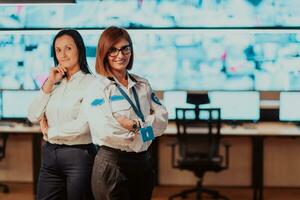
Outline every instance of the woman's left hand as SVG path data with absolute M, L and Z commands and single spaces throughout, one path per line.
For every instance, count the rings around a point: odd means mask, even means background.
M 40 121 L 40 127 L 43 134 L 43 135 L 47 136 L 48 128 L 48 124 L 47 119 L 44 115 Z

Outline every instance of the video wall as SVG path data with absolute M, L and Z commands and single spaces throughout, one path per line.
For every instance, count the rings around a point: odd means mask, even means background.
M 243 30 L 179 30 L 175 29 L 167 30 L 163 29 L 151 30 L 136 29 L 129 31 L 133 41 L 135 56 L 134 66 L 132 72 L 148 78 L 155 90 L 243 90 L 276 91 L 300 90 L 300 34 L 298 30 L 279 31 Z M 53 56 L 51 52 L 52 40 L 57 30 L 48 31 L 44 30 L 34 31 L 0 31 L 0 89 L 22 89 L 27 90 L 38 89 L 48 75 L 49 68 L 53 66 Z M 81 30 L 87 49 L 87 55 L 90 68 L 94 71 L 94 67 L 97 42 L 102 30 Z
M 77 28 L 83 36 L 86 45 L 88 62 L 91 69 L 95 74 L 94 68 L 97 42 L 103 29 L 109 26 L 114 25 L 126 27 L 132 37 L 134 48 L 135 60 L 132 72 L 149 79 L 154 90 L 173 91 L 208 91 L 212 96 L 217 91 L 235 92 L 254 91 L 300 91 L 300 23 L 299 0 L 168 0 L 111 0 L 107 1 L 85 0 L 77 0 L 77 4 L 39 4 L 7 5 L 1 4 L 0 9 L 0 90 L 29 91 L 38 90 L 47 77 L 50 68 L 54 64 L 51 48 L 53 37 L 61 28 Z M 257 120 L 259 116 L 256 108 L 254 113 L 250 113 L 249 117 L 228 115 L 224 118 Z M 8 114 L 23 117 L 25 110 L 22 114 Z

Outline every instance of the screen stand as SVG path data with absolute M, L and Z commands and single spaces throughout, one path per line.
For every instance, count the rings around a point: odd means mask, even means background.
M 26 117 L 24 120 L 24 125 L 30 127 L 33 125 Z
M 241 126 L 244 124 L 240 121 L 230 121 L 226 123 L 231 126 L 233 128 L 238 128 L 236 127 Z

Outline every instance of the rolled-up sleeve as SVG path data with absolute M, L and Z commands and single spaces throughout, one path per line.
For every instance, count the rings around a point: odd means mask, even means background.
M 157 137 L 163 134 L 167 127 L 168 123 L 168 113 L 166 108 L 162 105 L 154 94 L 150 85 L 148 83 L 148 93 L 150 97 L 150 100 L 151 114 L 145 117 L 145 123 L 152 126 L 155 136 Z
M 161 136 L 163 134 L 167 127 L 168 121 L 168 113 L 166 109 L 159 101 L 154 94 L 149 83 L 147 83 L 146 86 L 147 93 L 150 100 L 144 103 L 149 103 L 150 101 L 150 110 L 151 108 L 150 114 L 146 115 L 145 118 L 145 122 L 143 122 L 139 119 L 138 119 L 143 126 L 152 126 L 155 137 Z M 138 152 L 146 150 L 151 143 L 152 142 L 148 141 L 144 144 L 142 140 L 139 133 L 134 139 L 130 146 L 130 148 L 136 152 Z

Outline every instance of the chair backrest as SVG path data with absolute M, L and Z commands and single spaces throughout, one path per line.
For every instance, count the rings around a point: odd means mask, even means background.
M 8 135 L 7 133 L 0 133 L 0 160 L 1 160 L 5 157 L 6 147 L 6 146 Z
M 212 158 L 219 155 L 220 137 L 221 120 L 220 118 L 221 114 L 219 108 L 176 108 L 176 116 L 177 136 L 179 147 L 179 152 L 180 156 L 184 158 L 189 157 L 207 157 Z

